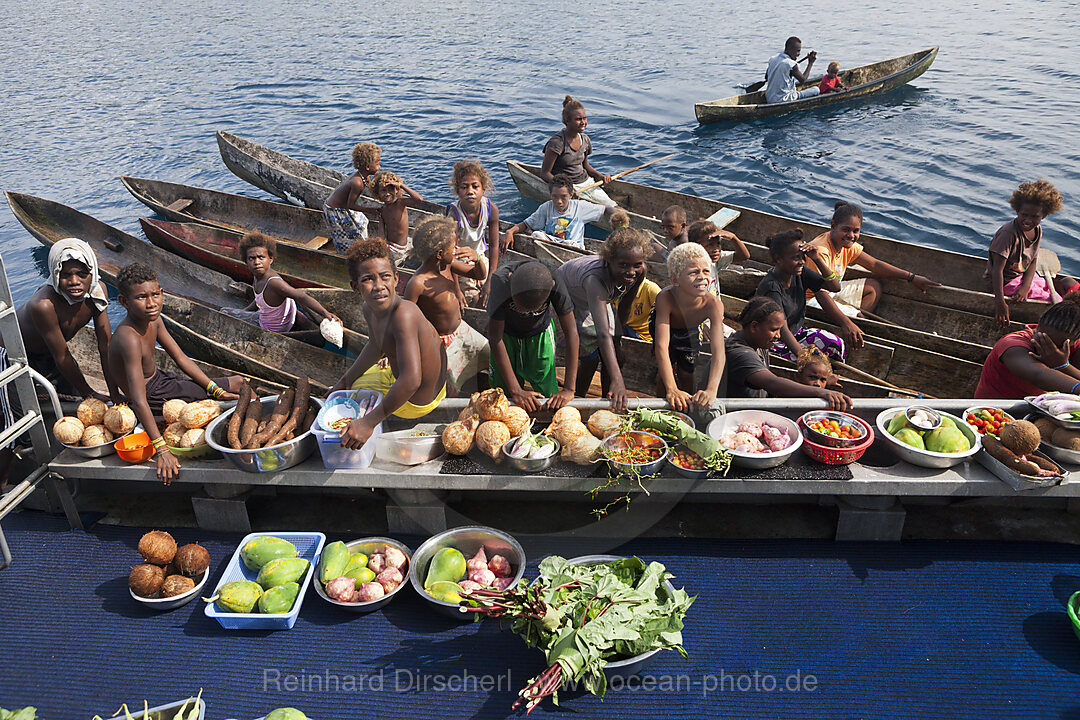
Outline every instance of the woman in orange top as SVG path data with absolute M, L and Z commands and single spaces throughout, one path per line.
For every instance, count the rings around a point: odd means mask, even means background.
M 859 310 L 872 311 L 881 299 L 882 286 L 878 279 L 900 279 L 908 281 L 924 292 L 929 288 L 941 286 L 937 282 L 877 259 L 866 253 L 859 241 L 863 216 L 859 206 L 839 200 L 835 205 L 829 231 L 816 237 L 811 243 L 817 248 L 821 260 L 831 272 L 823 277 L 827 281 L 836 277 L 841 279 L 841 291 L 832 295 L 839 305 L 849 316 L 858 316 Z M 849 320 L 841 328 L 841 333 L 846 342 L 856 347 L 862 347 L 862 333 L 854 323 Z M 874 277 L 843 280 L 847 267 L 852 264 L 857 265 L 868 271 Z M 820 307 L 812 297 L 808 297 L 808 303 L 814 307 Z
M 1036 325 L 1026 325 L 1023 329 L 1006 335 L 997 341 L 984 364 L 975 394 L 975 398 L 1018 399 L 1047 392 L 1077 392 L 1080 388 L 1080 352 L 1080 291 L 1072 291 L 1060 302 L 1047 309 Z

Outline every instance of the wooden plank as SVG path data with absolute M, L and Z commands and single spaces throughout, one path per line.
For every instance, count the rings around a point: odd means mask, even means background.
M 331 240 L 325 236 L 317 236 L 306 242 L 303 246 L 309 249 L 319 250 Z
M 169 204 L 165 207 L 174 212 L 181 212 L 193 204 L 194 200 L 189 198 L 180 198 Z
M 732 208 L 724 207 L 709 216 L 706 220 L 715 224 L 718 228 L 722 229 L 735 220 L 740 216 L 741 212 Z

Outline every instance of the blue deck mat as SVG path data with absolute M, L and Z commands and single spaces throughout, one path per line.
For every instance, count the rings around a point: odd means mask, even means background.
M 662 561 L 698 599 L 689 612 L 684 638 L 690 659 L 663 652 L 640 682 L 609 693 L 604 703 L 591 696 L 565 697 L 560 709 L 545 701 L 532 717 L 625 718 L 895 718 L 1080 718 L 1080 646 L 1063 608 L 1068 595 L 1080 588 L 1077 547 L 1051 544 L 932 542 L 886 544 L 777 541 L 641 540 L 626 543 L 619 551 Z M 147 612 L 127 595 L 126 578 L 142 529 L 96 526 L 89 533 L 69 531 L 63 519 L 26 511 L 3 521 L 16 561 L 0 575 L 0 707 L 38 706 L 40 719 L 65 720 L 112 714 L 121 701 L 164 703 L 204 688 L 209 718 L 256 718 L 277 706 L 297 706 L 315 720 L 354 720 L 360 718 L 507 718 L 517 689 L 542 668 L 542 658 L 494 622 L 462 626 L 430 614 L 410 588 L 383 611 L 363 617 L 342 612 L 309 592 L 294 630 L 273 632 L 229 632 L 204 615 L 199 600 L 167 614 Z M 177 541 L 204 543 L 214 559 L 207 591 L 212 589 L 241 536 L 179 529 Z M 533 578 L 536 560 L 551 550 L 580 555 L 581 545 L 527 542 Z

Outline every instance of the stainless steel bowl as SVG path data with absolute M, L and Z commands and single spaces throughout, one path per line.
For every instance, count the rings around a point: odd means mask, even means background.
M 638 674 L 650 664 L 656 654 L 660 652 L 659 648 L 628 658 L 611 662 L 605 666 L 605 674 L 609 682 L 616 677 L 625 679 Z M 588 555 L 568 559 L 569 564 L 582 565 L 593 565 L 625 559 L 621 556 L 607 555 Z M 674 586 L 669 581 L 665 579 L 664 586 L 670 597 L 675 590 Z
M 351 541 L 346 544 L 350 551 L 363 553 L 369 557 L 377 550 L 385 545 L 391 545 L 402 551 L 408 559 L 402 583 L 390 593 L 376 600 L 361 602 L 343 602 L 332 599 L 326 594 L 324 586 L 319 580 L 317 571 L 312 573 L 312 583 L 317 594 L 324 600 L 345 610 L 360 614 L 364 614 L 378 610 L 390 602 L 408 583 L 412 574 L 412 551 L 407 545 L 391 538 L 381 537 L 368 537 Z M 317 569 L 320 558 L 316 558 L 313 564 Z
M 1080 451 L 1071 450 L 1054 445 L 1045 440 L 1040 443 L 1040 450 L 1055 461 L 1075 466 L 1080 464 Z M 1023 418 L 1033 423 L 1037 419 L 1048 417 L 1047 415 L 1038 413 L 1032 413 Z M 1065 428 L 1069 431 L 1073 428 Z
M 862 425 L 841 413 L 830 411 L 812 411 L 804 414 L 801 418 L 809 439 L 814 443 L 828 447 L 843 448 L 854 447 L 863 443 L 867 438 L 867 430 Z M 841 426 L 853 427 L 860 434 L 855 438 L 836 438 L 819 432 L 811 428 L 811 424 L 825 420 L 835 421 Z
M 436 552 L 445 547 L 453 547 L 460 551 L 468 561 L 483 545 L 489 560 L 492 555 L 501 555 L 510 562 L 514 580 L 510 587 L 516 586 L 523 576 L 526 563 L 525 553 L 519 542 L 509 534 L 489 527 L 479 526 L 462 526 L 433 536 L 423 543 L 412 556 L 410 581 L 415 591 L 438 612 L 461 622 L 472 621 L 473 614 L 460 612 L 458 604 L 439 600 L 428 594 L 423 585 L 431 561 Z
M 888 425 L 896 414 L 905 412 L 905 407 L 895 407 L 879 412 L 875 423 L 878 429 L 877 438 L 883 438 L 889 447 L 900 459 L 919 466 L 934 469 L 948 469 L 976 455 L 982 447 L 980 435 L 962 419 L 948 413 L 938 411 L 941 416 L 950 418 L 967 438 L 971 446 L 967 451 L 960 453 L 939 453 L 918 449 L 902 442 L 887 432 Z
M 508 451 L 517 438 L 512 438 L 502 447 L 502 458 L 506 461 L 510 468 L 520 472 L 529 473 L 540 472 L 549 468 L 558 459 L 561 448 L 561 444 L 554 438 L 549 438 L 555 445 L 554 451 L 548 457 L 531 459 L 527 458 L 516 458 L 509 455 Z
M 698 470 L 685 468 L 675 463 L 672 459 L 673 452 L 669 450 L 667 458 L 667 465 L 674 469 L 677 474 L 690 479 L 707 479 L 711 471 L 707 468 L 702 470 Z M 677 452 L 678 447 L 674 448 Z
M 129 588 L 129 593 L 132 598 L 153 610 L 165 611 L 175 609 L 186 604 L 195 598 L 206 584 L 209 574 L 209 569 L 203 571 L 200 578 L 193 578 L 195 584 L 193 588 L 187 592 L 176 596 L 167 598 L 161 597 L 143 597 L 136 594 Z
M 290 440 L 270 447 L 254 450 L 234 450 L 228 444 L 227 437 L 228 423 L 234 410 L 230 410 L 216 417 L 207 427 L 205 435 L 208 445 L 223 455 L 240 470 L 252 473 L 273 472 L 293 467 L 303 462 L 317 449 L 315 438 L 309 431 Z M 271 413 L 278 396 L 269 396 L 261 399 L 264 417 Z M 315 398 L 310 399 L 321 406 L 322 400 Z
M 777 414 L 759 410 L 741 410 L 727 413 L 713 420 L 707 428 L 707 435 L 718 440 L 728 430 L 734 431 L 739 425 L 749 422 L 758 423 L 765 423 L 784 430 L 791 440 L 791 444 L 783 450 L 764 453 L 752 453 L 726 449 L 732 457 L 732 464 L 738 467 L 757 470 L 779 466 L 788 460 L 803 444 L 803 437 L 796 423 L 785 417 Z
M 599 455 L 605 458 L 610 468 L 618 474 L 629 476 L 650 476 L 659 473 L 663 467 L 669 451 L 667 443 L 664 439 L 653 433 L 641 430 L 633 430 L 614 434 L 603 440 L 599 447 Z M 609 458 L 607 452 L 614 449 L 616 444 L 623 442 L 617 439 L 628 436 L 637 441 L 644 442 L 661 447 L 661 453 L 656 460 L 645 463 L 635 464 L 618 462 Z
M 74 446 L 61 443 L 64 448 L 70 450 L 83 457 L 93 459 L 104 457 L 116 453 L 115 446 L 116 442 L 126 436 L 139 432 L 143 432 L 143 427 L 138 423 L 132 431 L 124 435 L 119 436 L 108 442 L 99 445 L 86 447 L 80 446 Z

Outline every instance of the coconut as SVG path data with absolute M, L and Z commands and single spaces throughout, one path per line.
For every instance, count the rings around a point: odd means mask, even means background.
M 1039 431 L 1043 441 L 1050 442 L 1053 435 L 1059 427 L 1052 419 L 1045 417 L 1041 417 L 1034 421 L 1034 424 Z
M 194 588 L 194 582 L 191 578 L 181 575 L 171 575 L 166 577 L 160 589 L 161 596 L 164 598 L 173 597 L 184 594 Z
M 181 438 L 179 448 L 192 448 L 207 444 L 205 438 L 205 430 L 202 428 L 194 428 L 186 431 Z
M 163 405 L 162 413 L 164 419 L 167 424 L 172 424 L 178 422 L 180 414 L 188 403 L 181 399 L 169 399 Z
M 529 425 L 530 419 L 528 412 L 522 408 L 517 406 L 511 406 L 504 415 L 503 422 L 509 430 L 512 437 L 520 436 L 526 429 Z
M 109 431 L 116 435 L 124 435 L 132 431 L 136 424 L 136 418 L 135 414 L 129 406 L 125 404 L 118 404 L 108 409 L 104 415 L 104 424 Z
M 91 425 L 86 427 L 81 437 L 80 444 L 85 447 L 93 447 L 114 441 L 113 434 L 103 425 Z
M 173 561 L 179 573 L 191 577 L 198 576 L 208 568 L 211 560 L 209 553 L 203 546 L 195 543 L 182 546 L 177 551 Z
M 180 422 L 173 422 L 166 427 L 162 434 L 167 446 L 179 449 L 182 438 L 188 429 Z
M 587 426 L 591 433 L 599 438 L 605 438 L 617 432 L 622 424 L 623 420 L 620 416 L 608 410 L 597 410 L 589 417 Z
M 1034 423 L 1024 420 L 1017 420 L 1003 426 L 1000 432 L 1000 440 L 1007 448 L 1017 455 L 1027 455 L 1036 450 L 1041 442 L 1040 432 Z
M 179 420 L 186 428 L 190 429 L 203 428 L 212 420 L 220 414 L 220 408 L 215 402 L 211 401 L 205 404 L 201 401 L 197 403 L 189 403 L 180 414 Z
M 138 551 L 147 562 L 163 566 L 172 562 L 177 550 L 176 542 L 168 532 L 154 530 L 143 535 L 138 544 Z
M 104 416 L 108 408 L 106 404 L 99 399 L 91 397 L 82 401 L 77 408 L 77 414 L 78 418 L 85 426 L 98 425 L 103 423 Z
M 134 566 L 129 575 L 129 588 L 137 595 L 144 597 L 151 597 L 160 590 L 166 578 L 164 570 L 156 565 L 147 563 Z
M 576 422 L 582 422 L 580 411 L 573 407 L 565 406 L 557 410 L 553 415 L 551 425 L 556 426 L 567 423 Z
M 69 416 L 60 418 L 54 425 L 53 430 L 54 436 L 62 443 L 66 445 L 74 446 L 79 444 L 86 427 L 78 418 Z
M 1057 428 L 1048 442 L 1053 445 L 1061 448 L 1073 451 L 1080 451 L 1080 431 L 1076 431 L 1065 428 Z

